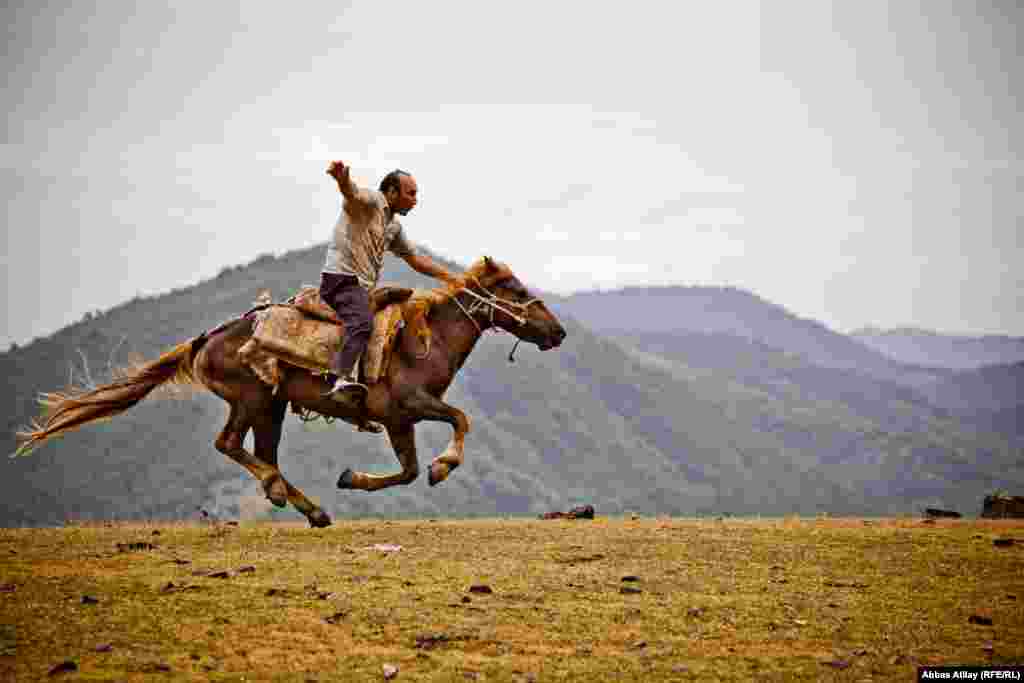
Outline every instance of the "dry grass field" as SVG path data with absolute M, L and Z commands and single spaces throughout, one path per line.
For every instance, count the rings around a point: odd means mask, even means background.
M 332 527 L 316 531 L 297 524 L 88 524 L 56 529 L 0 529 L 0 680 L 152 680 L 385 681 L 475 681 L 914 680 L 918 663 L 1024 663 L 1024 524 L 1018 521 L 794 518 L 769 519 L 599 518 L 595 520 L 337 520 Z

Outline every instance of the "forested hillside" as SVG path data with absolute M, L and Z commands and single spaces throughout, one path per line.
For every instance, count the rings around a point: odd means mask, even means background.
M 631 510 L 653 514 L 893 514 L 935 505 L 977 513 L 983 495 L 997 488 L 1019 491 L 1024 485 L 1024 465 L 1015 432 L 963 416 L 926 389 L 952 377 L 946 370 L 902 365 L 813 321 L 801 320 L 745 291 L 718 288 L 663 288 L 548 298 L 570 334 L 560 349 L 544 353 L 523 344 L 513 365 L 506 360 L 512 337 L 488 334 L 476 348 L 445 399 L 473 417 L 464 466 L 439 487 L 429 488 L 425 476 L 410 486 L 369 494 L 335 489 L 338 474 L 347 467 L 382 472 L 398 468 L 385 437 L 354 433 L 344 424 L 303 423 L 289 415 L 281 450 L 283 472 L 335 516 L 532 514 L 588 501 L 603 515 Z M 203 390 L 179 399 L 149 400 L 110 422 L 89 426 L 24 457 L 5 461 L 0 483 L 0 524 L 53 524 L 69 518 L 191 518 L 200 508 L 224 516 L 299 518 L 295 511 L 271 509 L 253 478 L 211 446 L 227 415 L 225 403 Z M 102 382 L 134 355 L 154 358 L 159 351 L 248 310 L 262 289 L 282 300 L 302 284 L 317 282 L 322 246 L 225 270 L 217 278 L 158 297 L 136 300 L 0 355 L 0 368 L 9 384 L 3 395 L 7 453 L 15 450 L 14 431 L 37 414 L 35 394 L 83 382 Z M 451 434 L 447 426 L 426 424 L 418 428 L 421 465 L 441 451 Z M 383 280 L 423 285 L 426 281 L 390 259 Z M 709 317 L 693 330 L 702 310 Z

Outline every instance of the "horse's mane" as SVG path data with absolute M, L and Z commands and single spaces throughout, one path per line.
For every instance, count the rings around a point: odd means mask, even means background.
M 483 287 L 488 288 L 497 282 L 514 275 L 510 268 L 505 264 L 484 256 L 475 261 L 462 273 L 458 277 L 456 282 L 448 283 L 443 287 L 433 290 L 434 296 L 430 297 L 434 303 L 443 303 L 449 301 L 469 283 L 474 282 Z
M 462 274 L 458 275 L 456 281 L 448 283 L 442 287 L 433 289 L 416 289 L 411 297 L 403 306 L 403 317 L 411 333 L 417 337 L 429 351 L 431 335 L 428 322 L 428 317 L 432 308 L 448 303 L 470 283 L 475 283 L 481 287 L 488 288 L 497 282 L 514 275 L 508 266 L 485 256 L 472 263 Z

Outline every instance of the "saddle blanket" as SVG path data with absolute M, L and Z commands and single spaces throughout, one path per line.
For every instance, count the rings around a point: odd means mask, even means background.
M 341 348 L 344 337 L 344 328 L 332 309 L 321 301 L 316 288 L 307 288 L 287 303 L 269 306 L 254 313 L 255 325 L 252 336 L 239 350 L 240 358 L 252 368 L 259 378 L 276 389 L 281 379 L 279 361 L 308 370 L 317 375 L 330 372 L 331 356 Z M 366 351 L 360 363 L 361 377 L 366 382 L 376 382 L 386 374 L 392 350 L 399 331 L 404 326 L 401 303 L 388 303 L 375 313 L 372 334 Z

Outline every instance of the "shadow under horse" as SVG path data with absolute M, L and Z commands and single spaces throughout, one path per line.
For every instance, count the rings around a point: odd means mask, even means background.
M 283 477 L 278 466 L 278 450 L 288 403 L 325 416 L 379 423 L 386 429 L 402 471 L 383 476 L 346 469 L 339 480 L 339 488 L 371 491 L 414 481 L 420 472 L 413 428 L 421 421 L 447 422 L 455 432 L 445 451 L 430 463 L 428 481 L 433 487 L 463 463 L 464 441 L 471 425 L 468 416 L 441 399 L 485 330 L 499 328 L 545 351 L 560 346 L 566 335 L 565 329 L 540 299 L 534 298 L 507 266 L 484 256 L 462 275 L 460 286 L 442 290 L 426 319 L 432 340 L 426 357 L 414 334 L 400 334 L 385 375 L 371 385 L 362 408 L 324 396 L 324 381 L 307 370 L 282 364 L 283 375 L 276 391 L 259 379 L 237 353 L 253 334 L 254 321 L 249 317 L 240 318 L 175 347 L 152 362 L 116 381 L 84 392 L 45 394 L 42 403 L 48 408 L 40 423 L 18 435 L 23 441 L 18 453 L 28 452 L 50 438 L 89 423 L 125 412 L 163 384 L 201 384 L 226 401 L 230 408 L 227 423 L 215 441 L 216 449 L 247 469 L 260 481 L 269 500 L 278 507 L 291 503 L 315 528 L 330 525 L 330 517 Z M 254 432 L 254 450 L 251 454 L 243 445 L 249 429 Z

